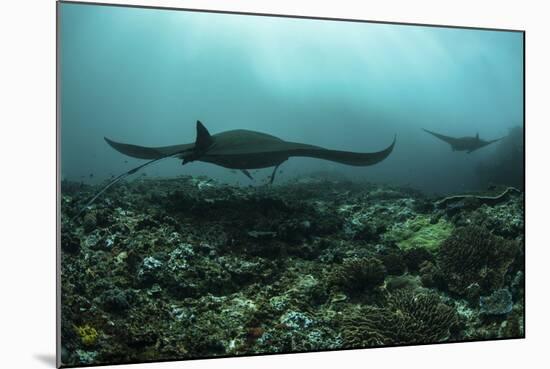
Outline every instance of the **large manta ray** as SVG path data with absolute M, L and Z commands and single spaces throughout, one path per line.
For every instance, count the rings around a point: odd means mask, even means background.
M 447 143 L 450 144 L 453 151 L 467 151 L 467 153 L 470 153 L 481 148 L 498 141 L 502 139 L 502 138 L 486 141 L 479 138 L 479 133 L 474 137 L 462 137 L 456 138 L 440 134 L 424 129 L 422 129 L 426 132 Z
M 370 153 L 361 153 L 326 149 L 318 146 L 285 141 L 277 137 L 268 134 L 247 130 L 231 130 L 211 135 L 201 122 L 197 121 L 196 127 L 197 135 L 194 143 L 160 147 L 146 147 L 116 142 L 105 137 L 106 142 L 116 150 L 128 156 L 143 159 L 151 160 L 118 176 L 110 182 L 86 204 L 85 208 L 110 187 L 125 177 L 132 174 L 145 167 L 162 159 L 173 157 L 181 159 L 183 165 L 193 161 L 200 161 L 212 163 L 227 168 L 241 170 L 245 175 L 252 179 L 248 169 L 254 169 L 274 167 L 269 183 L 273 183 L 277 169 L 281 164 L 291 157 L 309 157 L 327 160 L 354 166 L 367 166 L 375 164 L 385 159 L 393 150 L 396 139 L 384 150 Z

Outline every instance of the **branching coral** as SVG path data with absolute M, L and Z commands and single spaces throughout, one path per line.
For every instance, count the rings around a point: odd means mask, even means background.
M 448 340 L 451 334 L 451 330 L 458 324 L 457 316 L 455 310 L 442 302 L 438 295 L 434 294 L 425 294 L 415 293 L 409 290 L 397 290 L 389 299 L 388 303 L 394 310 L 397 314 L 403 314 L 404 326 L 405 329 L 399 333 L 399 339 L 404 343 L 438 342 Z
M 347 314 L 343 322 L 343 326 L 342 335 L 345 348 L 356 348 L 387 345 L 396 343 L 394 335 L 401 327 L 401 322 L 397 313 L 393 313 L 388 309 L 369 306 L 363 308 L 359 311 Z
M 386 274 L 386 269 L 381 261 L 376 258 L 353 258 L 344 260 L 343 264 L 332 272 L 329 277 L 329 284 L 335 286 L 340 289 L 351 294 L 355 294 L 363 292 L 368 289 L 372 289 L 381 285 L 384 281 Z
M 458 323 L 458 316 L 453 308 L 441 302 L 440 298 L 434 294 L 421 294 L 408 290 L 398 290 L 388 298 L 388 305 L 382 308 L 370 306 L 365 307 L 348 315 L 344 318 L 342 334 L 346 347 L 361 347 L 397 344 L 412 344 L 442 342 L 450 339 L 451 333 Z
M 505 276 L 510 266 L 513 262 L 519 251 L 518 243 L 494 235 L 483 228 L 476 226 L 466 226 L 468 227 L 457 228 L 449 238 L 441 245 L 438 257 L 438 263 L 450 291 L 454 292 L 460 295 L 465 295 L 469 286 L 478 283 L 482 294 L 486 294 L 503 286 Z

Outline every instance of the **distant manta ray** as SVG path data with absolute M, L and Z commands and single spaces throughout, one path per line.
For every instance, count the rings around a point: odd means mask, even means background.
M 430 131 L 426 129 L 422 129 L 426 132 L 451 145 L 452 151 L 467 151 L 467 153 L 470 153 L 488 145 L 498 141 L 502 139 L 502 138 L 487 141 L 480 139 L 478 134 L 474 137 L 469 136 L 456 138 L 440 134 Z
M 231 130 L 211 135 L 201 122 L 197 121 L 196 127 L 197 135 L 194 143 L 160 147 L 146 147 L 116 142 L 105 137 L 106 142 L 116 150 L 128 156 L 143 159 L 151 160 L 118 176 L 101 189 L 84 207 L 77 216 L 98 197 L 110 187 L 127 176 L 135 173 L 139 170 L 162 159 L 171 157 L 181 159 L 183 165 L 193 161 L 209 162 L 230 169 L 239 169 L 248 177 L 252 179 L 249 169 L 265 168 L 275 166 L 269 182 L 273 183 L 277 169 L 284 162 L 291 157 L 309 157 L 327 160 L 354 166 L 368 166 L 373 165 L 387 158 L 394 148 L 396 136 L 388 147 L 381 151 L 369 153 L 361 153 L 326 149 L 318 146 L 285 141 L 272 135 L 248 130 Z

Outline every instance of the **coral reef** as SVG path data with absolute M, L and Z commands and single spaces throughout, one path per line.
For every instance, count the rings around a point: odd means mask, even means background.
M 433 254 L 427 250 L 423 248 L 412 248 L 404 251 L 404 260 L 407 267 L 410 272 L 417 272 L 426 261 L 434 261 L 435 258 Z
M 451 208 L 455 209 L 468 207 L 473 208 L 477 207 L 483 204 L 494 205 L 504 202 L 513 194 L 517 195 L 522 193 L 517 188 L 509 187 L 499 194 L 494 196 L 486 195 L 474 195 L 470 194 L 449 196 L 437 201 L 434 205 L 439 208 Z
M 524 269 L 521 248 L 523 237 L 523 195 L 509 196 L 494 204 L 458 208 L 451 213 L 434 206 L 434 200 L 410 189 L 325 178 L 319 175 L 272 186 L 242 187 L 220 184 L 203 177 L 183 176 L 169 179 L 141 178 L 112 187 L 81 215 L 73 219 L 80 207 L 99 187 L 63 181 L 61 201 L 62 222 L 61 243 L 61 307 L 62 362 L 67 366 L 301 351 L 503 337 L 523 336 Z
M 396 252 L 388 252 L 390 253 L 380 255 L 379 258 L 382 262 L 388 274 L 393 275 L 399 275 L 404 273 L 407 267 L 404 258 L 400 253 Z
M 498 315 L 507 314 L 512 311 L 513 306 L 512 295 L 508 289 L 499 289 L 494 291 L 491 295 L 487 296 L 480 296 L 480 310 L 481 314 L 492 315 Z
M 491 230 L 493 234 L 506 238 L 514 239 L 522 237 L 524 230 L 524 217 L 523 210 L 524 196 L 520 194 L 509 199 L 507 202 L 491 206 L 484 205 L 480 207 L 468 217 L 463 216 L 456 220 L 459 223 L 465 224 L 468 222 L 479 225 Z
M 471 287 L 477 284 L 480 293 L 486 294 L 503 286 L 505 277 L 509 268 L 519 253 L 519 247 L 518 242 L 505 239 L 494 235 L 481 226 L 471 226 L 457 228 L 453 233 L 441 246 L 438 261 L 440 269 L 443 274 L 449 290 L 460 295 L 466 295 Z
M 385 236 L 387 240 L 395 241 L 399 248 L 403 250 L 407 250 L 420 247 L 430 251 L 435 251 L 439 246 L 451 233 L 454 227 L 451 223 L 442 218 L 436 220 L 424 215 L 419 215 L 412 219 L 409 219 L 403 223 L 399 224 L 395 224 L 389 232 Z
M 386 269 L 381 261 L 376 258 L 353 258 L 351 259 L 346 259 L 342 265 L 333 270 L 329 278 L 331 284 L 344 291 L 351 294 L 359 294 L 367 290 L 375 288 L 381 285 L 384 281 L 386 274 Z
M 87 325 L 83 325 L 85 326 L 75 326 L 74 328 L 76 333 L 84 346 L 93 346 L 97 341 L 98 337 L 98 333 L 96 329 Z
M 363 347 L 402 344 L 425 343 L 432 343 L 451 340 L 452 333 L 458 326 L 458 316 L 453 308 L 443 303 L 437 295 L 433 294 L 416 293 L 409 290 L 398 290 L 388 297 L 387 306 L 381 307 L 366 306 L 352 312 L 343 319 L 342 332 L 345 344 L 351 347 Z
M 445 278 L 438 265 L 426 260 L 420 264 L 419 273 L 422 285 L 428 288 L 435 288 L 444 289 L 446 285 Z
M 400 289 L 412 289 L 414 290 L 419 289 L 421 281 L 419 277 L 409 274 L 397 276 L 389 276 L 385 282 L 385 286 L 386 290 L 390 291 L 394 291 Z

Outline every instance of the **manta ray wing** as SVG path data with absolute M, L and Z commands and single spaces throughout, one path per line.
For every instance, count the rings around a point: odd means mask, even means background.
M 285 141 L 277 137 L 259 132 L 244 130 L 235 130 L 214 135 L 215 140 L 212 146 L 200 160 L 210 162 L 231 168 L 244 169 L 256 168 L 259 162 L 265 163 L 265 167 L 274 166 L 291 157 L 308 157 L 326 160 L 354 166 L 366 166 L 375 164 L 385 159 L 392 151 L 395 145 L 396 137 L 388 147 L 381 151 L 366 153 L 332 150 L 317 146 L 294 142 Z
M 424 131 L 445 142 L 449 144 L 454 147 L 457 141 L 457 139 L 452 137 L 440 134 L 437 133 L 426 129 L 421 129 Z
M 333 150 L 309 145 L 299 144 L 291 144 L 298 146 L 294 149 L 289 147 L 288 152 L 289 157 L 308 157 L 326 160 L 352 166 L 368 166 L 373 165 L 387 158 L 393 150 L 396 142 L 396 135 L 391 144 L 386 148 L 377 152 L 364 153 L 345 151 Z
M 136 158 L 149 160 L 172 156 L 178 153 L 194 149 L 194 144 L 187 144 L 158 147 L 147 147 L 117 142 L 104 137 L 105 141 L 113 148 L 119 152 L 125 155 Z

